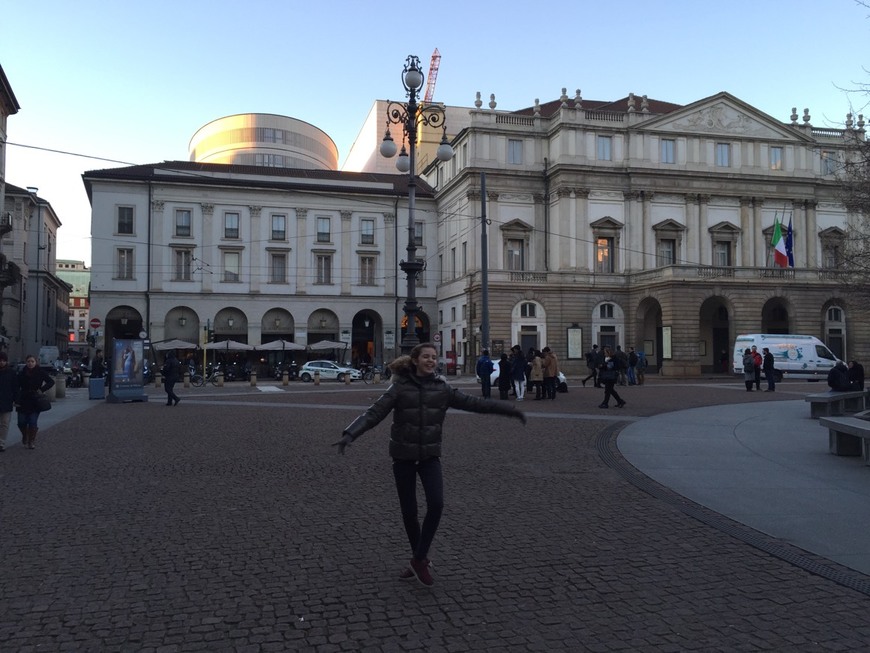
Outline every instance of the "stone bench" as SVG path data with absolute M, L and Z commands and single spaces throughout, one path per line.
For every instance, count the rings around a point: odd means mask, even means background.
M 805 401 L 810 402 L 811 410 L 811 418 L 838 416 L 848 413 L 854 413 L 865 410 L 866 390 L 856 390 L 854 391 L 831 391 L 824 393 L 810 394 L 805 397 Z
M 820 417 L 820 425 L 829 429 L 829 449 L 832 454 L 842 456 L 862 456 L 864 463 L 870 465 L 870 420 L 857 417 Z M 860 414 L 866 418 L 867 412 Z

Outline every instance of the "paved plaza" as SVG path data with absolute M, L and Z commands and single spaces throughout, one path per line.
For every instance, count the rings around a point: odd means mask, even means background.
M 760 418 L 758 434 L 777 427 L 773 416 L 801 405 L 804 395 L 825 388 L 801 382 L 782 383 L 775 393 L 746 393 L 741 382 L 722 378 L 681 382 L 654 378 L 642 387 L 620 388 L 628 406 L 601 411 L 602 391 L 571 381 L 571 390 L 554 401 L 524 401 L 528 425 L 500 417 L 450 412 L 444 430 L 445 513 L 431 553 L 436 583 L 432 590 L 396 579 L 409 557 L 387 454 L 388 423 L 366 434 L 339 457 L 332 446 L 344 426 L 376 399 L 385 386 L 337 383 L 180 388 L 181 405 L 166 408 L 161 390 L 149 388 L 149 402 L 118 404 L 87 400 L 87 390 L 70 390 L 43 418 L 35 452 L 14 443 L 0 457 L 0 651 L 378 651 L 603 651 L 853 651 L 870 649 L 870 579 L 852 559 L 778 536 L 743 503 L 728 515 L 742 485 L 757 486 L 767 473 L 762 467 L 730 484 L 723 506 L 703 479 L 683 480 L 725 451 L 722 446 L 692 447 L 690 466 L 674 463 L 687 438 L 702 439 L 730 420 L 739 423 L 738 440 L 752 450 L 753 418 Z M 820 456 L 832 476 L 844 472 L 853 495 L 870 486 L 870 470 L 856 460 L 829 456 L 825 431 L 805 418 L 791 427 L 811 434 L 800 441 L 804 456 Z M 755 447 L 756 457 L 773 460 L 778 455 L 768 440 Z M 843 510 L 825 524 L 832 529 L 851 516 Z M 461 388 L 477 394 L 477 384 L 459 379 Z M 800 517 L 792 511 L 786 525 L 792 529 Z

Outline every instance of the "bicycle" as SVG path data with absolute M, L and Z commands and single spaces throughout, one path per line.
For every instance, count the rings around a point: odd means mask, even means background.
M 197 372 L 190 375 L 190 383 L 195 387 L 201 387 L 210 382 L 214 386 L 218 386 L 218 378 L 221 373 L 220 367 L 216 367 L 205 377 Z
M 376 367 L 368 367 L 363 371 L 361 375 L 363 381 L 367 384 L 374 381 L 375 374 L 380 374 L 382 380 L 389 379 L 390 375 L 389 367 L 383 372 L 380 367 L 374 366 Z

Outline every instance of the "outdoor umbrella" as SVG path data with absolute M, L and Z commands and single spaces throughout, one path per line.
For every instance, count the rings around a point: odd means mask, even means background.
M 280 339 L 256 346 L 256 350 L 261 351 L 298 351 L 305 350 L 305 346 L 293 342 Z
M 197 344 L 177 339 L 173 339 L 165 341 L 152 344 L 154 350 L 161 351 L 180 349 L 195 349 L 199 346 Z
M 226 340 L 222 341 L 208 343 L 202 347 L 206 350 L 241 351 L 249 351 L 254 349 L 254 347 L 245 343 L 231 340 Z
M 307 348 L 312 351 L 316 351 L 334 349 L 345 349 L 348 347 L 348 343 L 325 340 L 310 344 L 309 344 Z

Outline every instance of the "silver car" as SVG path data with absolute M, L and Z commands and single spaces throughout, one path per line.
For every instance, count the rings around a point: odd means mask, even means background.
M 348 375 L 351 380 L 361 380 L 361 374 L 358 370 L 348 367 L 342 366 L 332 361 L 324 360 L 316 360 L 305 363 L 301 368 L 299 372 L 299 378 L 304 382 L 310 382 L 314 377 L 315 372 L 319 372 L 321 380 L 336 380 L 343 383 Z

